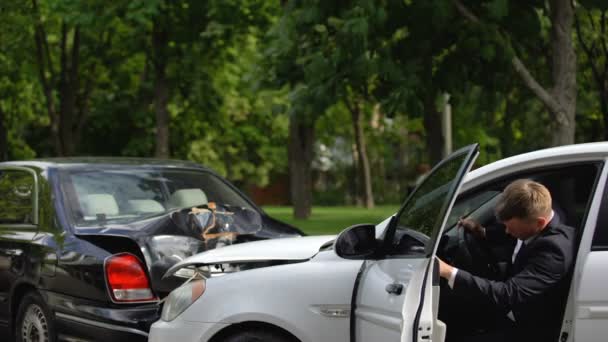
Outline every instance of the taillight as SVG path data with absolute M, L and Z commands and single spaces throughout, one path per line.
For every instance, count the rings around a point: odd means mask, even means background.
M 123 253 L 114 255 L 106 259 L 105 264 L 105 269 L 107 282 L 110 294 L 115 302 L 145 302 L 158 300 L 151 289 L 149 279 L 141 262 L 136 256 L 128 253 Z

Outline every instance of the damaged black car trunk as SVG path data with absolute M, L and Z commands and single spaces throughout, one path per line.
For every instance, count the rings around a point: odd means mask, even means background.
M 174 210 L 169 213 L 121 225 L 105 225 L 83 229 L 79 236 L 113 253 L 129 251 L 143 260 L 148 267 L 153 289 L 161 298 L 184 282 L 183 278 L 176 276 L 162 278 L 166 271 L 175 264 L 191 256 L 210 249 L 250 241 L 299 235 L 292 233 L 278 222 L 255 211 L 247 208 L 210 202 L 202 206 Z
M 179 275 L 163 279 L 165 272 L 177 262 L 203 251 L 243 242 L 304 235 L 297 229 L 271 218 L 231 184 L 211 171 L 194 163 L 163 160 L 111 158 L 64 158 L 0 163 L 0 196 L 3 200 L 4 213 L 0 215 L 2 230 L 0 237 L 0 297 L 0 329 L 6 326 L 11 334 L 20 329 L 24 318 L 19 314 L 35 307 L 42 308 L 40 319 L 50 322 L 56 331 L 46 332 L 61 340 L 96 340 L 127 341 L 146 340 L 150 325 L 159 318 L 162 298 L 185 280 Z

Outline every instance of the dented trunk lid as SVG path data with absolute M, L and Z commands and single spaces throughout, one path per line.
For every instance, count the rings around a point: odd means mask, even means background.
M 196 228 L 200 220 L 196 208 L 188 208 L 126 224 L 108 224 L 101 226 L 79 227 L 76 235 L 95 244 L 111 253 L 130 252 L 143 259 L 150 275 L 152 288 L 161 295 L 171 291 L 182 283 L 183 279 L 176 277 L 163 277 L 172 266 L 202 252 L 225 248 L 230 245 L 244 242 L 270 239 L 272 240 L 300 236 L 296 233 L 287 233 L 281 229 L 274 229 L 273 222 L 267 226 L 263 216 L 261 224 L 254 225 L 249 232 L 245 224 L 240 224 L 237 231 L 233 229 L 223 232 L 214 228 L 213 234 L 204 234 L 200 227 Z M 129 244 L 122 243 L 125 239 L 134 242 Z M 128 250 L 123 250 L 124 246 L 130 246 Z M 223 227 L 230 226 L 223 223 Z
M 190 266 L 199 266 L 220 264 L 243 263 L 254 263 L 264 261 L 296 261 L 307 260 L 315 256 L 321 248 L 332 245 L 336 235 L 325 235 L 323 236 L 314 236 L 290 238 L 266 240 L 251 242 L 244 244 L 228 246 L 218 249 L 211 250 L 195 255 L 176 264 L 167 271 L 166 276 L 169 276 L 181 269 Z

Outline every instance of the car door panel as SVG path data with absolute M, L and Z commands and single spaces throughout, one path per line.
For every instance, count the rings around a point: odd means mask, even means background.
M 26 230 L 30 228 L 0 227 L 0 325 L 7 325 L 9 320 L 10 309 L 9 305 L 11 292 L 18 279 L 23 276 L 28 265 L 29 245 L 35 234 L 35 230 L 31 231 Z
M 426 263 L 427 265 L 424 270 L 424 274 L 419 284 L 410 287 L 411 292 L 418 290 L 420 294 L 417 309 L 415 309 L 413 304 L 403 306 L 402 310 L 403 326 L 400 341 L 405 342 L 415 341 L 420 342 L 427 341 L 444 342 L 447 326 L 437 319 L 439 291 L 439 280 L 438 267 L 437 263 L 434 259 L 436 254 L 439 242 L 457 195 L 462 185 L 462 180 L 472 166 L 474 161 L 478 154 L 476 147 L 463 162 L 455 179 L 450 191 L 446 196 L 441 215 L 437 218 L 440 223 L 433 230 L 431 242 L 427 245 Z
M 366 260 L 360 279 L 354 304 L 355 316 L 352 340 L 359 341 L 400 341 L 404 330 L 412 328 L 420 318 L 419 312 L 420 298 L 425 296 L 422 291 L 430 270 L 429 263 L 434 255 L 436 241 L 444 224 L 462 180 L 477 155 L 478 145 L 470 145 L 456 152 L 436 166 L 422 183 L 408 198 L 388 228 L 384 241 L 384 256 L 378 260 Z M 407 244 L 402 244 L 402 239 L 408 237 L 404 232 L 413 230 L 430 235 L 430 239 L 425 246 L 423 251 L 418 250 L 414 252 L 406 248 Z M 404 307 L 417 314 L 404 320 Z M 402 289 L 400 293 L 394 293 L 395 287 Z M 434 333 L 430 328 L 424 336 Z M 425 297 L 433 298 L 432 292 Z
M 573 332 L 568 335 L 568 341 L 585 341 L 594 342 L 605 341 L 608 334 L 608 293 L 606 289 L 606 274 L 608 270 L 608 245 L 606 245 L 608 234 L 608 196 L 608 188 L 606 183 L 608 176 L 608 163 L 606 163 L 599 180 L 587 217 L 581 239 L 571 287 L 570 296 L 566 312 L 562 331 L 567 331 L 573 323 Z
M 37 208 L 37 187 L 35 173 L 31 170 L 19 167 L 0 168 L 0 198 L 2 202 L 0 208 L 0 326 L 7 326 L 10 319 L 11 310 L 9 306 L 11 294 L 18 280 L 28 271 L 32 268 L 28 261 L 33 257 L 30 248 L 30 243 L 36 234 L 38 221 Z
M 605 276 L 608 269 L 608 251 L 597 251 L 589 253 L 584 263 L 582 276 L 577 296 L 575 336 L 575 341 L 583 341 L 596 342 L 605 341 L 608 334 L 608 293 L 606 290 L 606 281 Z
M 379 340 L 385 341 L 398 340 L 400 335 L 402 318 L 401 313 L 406 292 L 417 269 L 420 269 L 425 260 L 417 258 L 401 259 L 397 263 L 395 259 L 371 260 L 366 261 L 365 270 L 359 285 L 359 294 L 356 309 L 356 334 L 361 337 L 360 341 L 366 341 L 375 337 Z M 393 284 L 403 286 L 400 294 L 391 293 L 387 292 L 386 287 Z M 377 303 L 385 303 L 378 307 Z
M 422 295 L 421 288 L 422 290 L 427 274 L 426 270 L 429 268 L 430 259 L 423 259 L 415 270 L 411 279 L 409 287 L 405 293 L 404 304 L 402 308 L 402 329 L 400 339 L 401 341 L 405 331 L 410 335 L 414 334 L 415 330 L 419 330 L 419 326 L 414 327 L 417 320 L 416 318 L 418 314 L 417 308 L 419 307 Z

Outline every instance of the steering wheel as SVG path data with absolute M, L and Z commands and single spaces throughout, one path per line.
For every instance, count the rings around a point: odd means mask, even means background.
M 486 242 L 475 236 L 464 228 L 458 227 L 457 236 L 457 254 L 453 257 L 455 265 L 473 274 L 484 278 L 495 279 L 500 276 L 500 268 L 498 264 L 498 259 L 489 247 Z

